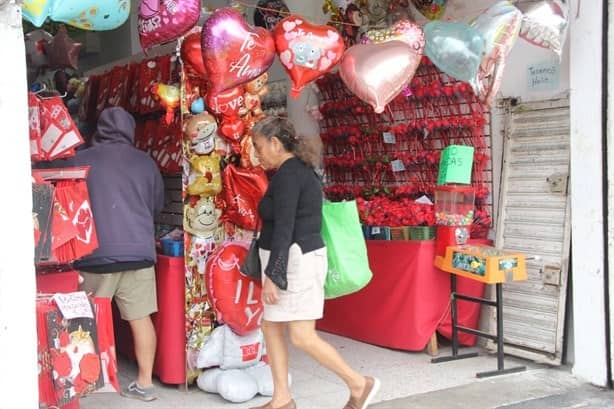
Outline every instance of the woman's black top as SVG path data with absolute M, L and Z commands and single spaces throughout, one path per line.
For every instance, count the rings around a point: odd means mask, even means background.
M 322 189 L 320 181 L 313 169 L 294 156 L 285 161 L 271 179 L 267 190 L 258 207 L 259 213 L 262 220 L 262 230 L 258 241 L 259 247 L 271 252 L 269 261 L 264 272 L 280 289 L 287 290 L 287 271 L 289 248 L 294 242 L 299 245 L 304 254 L 326 246 L 321 236 L 322 214 Z

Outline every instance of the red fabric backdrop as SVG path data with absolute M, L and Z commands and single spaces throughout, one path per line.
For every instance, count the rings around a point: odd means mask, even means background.
M 450 296 L 450 275 L 434 267 L 435 241 L 366 241 L 370 265 L 373 272 L 373 279 L 362 291 L 340 298 L 326 301 L 324 315 L 317 325 L 318 329 L 372 344 L 403 350 L 416 351 L 423 350 L 433 333 L 439 329 L 444 336 L 450 336 L 449 300 Z M 464 302 L 459 302 L 459 324 L 473 328 L 478 326 L 480 305 Z M 483 296 L 484 284 L 458 276 L 458 291 L 475 296 Z M 459 334 L 459 340 L 462 344 L 471 345 L 475 342 L 475 337 L 467 334 Z

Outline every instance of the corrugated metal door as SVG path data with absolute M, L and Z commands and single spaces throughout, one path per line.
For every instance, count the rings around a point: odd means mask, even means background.
M 503 297 L 504 307 L 504 327 L 505 351 L 510 354 L 557 365 L 561 363 L 564 329 L 566 297 L 570 244 L 570 211 L 567 190 L 570 155 L 569 150 L 569 99 L 555 100 L 514 105 L 507 101 L 502 102 L 506 113 L 503 165 L 497 229 L 496 246 L 503 249 L 522 252 L 530 256 L 539 256 L 540 260 L 527 261 L 528 281 L 505 284 Z M 490 328 L 496 328 L 494 311 L 490 320 Z

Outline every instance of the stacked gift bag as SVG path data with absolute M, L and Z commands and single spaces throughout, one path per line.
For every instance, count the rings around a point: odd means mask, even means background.
M 70 408 L 78 408 L 78 398 L 97 391 L 119 391 L 110 298 L 89 298 L 82 292 L 39 297 L 36 304 L 39 372 L 39 403 L 47 407 Z

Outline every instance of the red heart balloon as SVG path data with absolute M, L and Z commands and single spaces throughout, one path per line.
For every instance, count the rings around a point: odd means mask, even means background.
M 192 33 L 185 37 L 181 49 L 181 58 L 188 68 L 202 78 L 206 78 L 206 71 L 203 60 L 202 53 L 200 33 Z
M 275 51 L 275 46 L 272 36 L 266 29 L 259 27 L 253 28 L 244 21 L 242 14 L 231 8 L 223 8 L 215 11 L 205 24 L 202 33 L 202 49 L 203 59 L 209 78 L 213 95 L 253 80 L 268 70 L 274 61 Z
M 221 119 L 219 131 L 227 140 L 233 144 L 233 148 L 237 154 L 240 150 L 240 141 L 245 131 L 245 125 L 240 116 L 244 115 L 248 112 L 245 107 L 244 92 L 242 87 L 236 87 L 218 94 L 209 91 L 207 95 L 207 107 Z
M 332 69 L 342 57 L 345 48 L 343 40 L 339 32 L 332 27 L 324 25 L 319 26 L 311 24 L 300 16 L 292 15 L 280 21 L 274 31 L 275 44 L 280 61 L 289 75 L 293 84 L 290 94 L 294 98 L 298 96 L 305 85 Z
M 224 188 L 223 191 L 223 197 L 226 204 L 223 215 L 223 220 L 232 222 L 234 224 L 248 230 L 255 230 L 259 224 L 258 209 L 258 205 L 267 190 L 268 184 L 268 180 L 265 171 L 261 168 L 245 169 L 241 168 L 237 168 L 230 163 L 224 170 L 222 174 Z
M 240 267 L 247 255 L 248 245 L 242 242 L 227 242 L 216 249 L 210 256 L 207 262 L 205 276 L 208 296 L 213 308 L 216 312 L 218 321 L 225 323 L 236 333 L 240 335 L 245 335 L 259 328 L 263 314 L 263 307 L 261 299 L 261 287 L 260 282 L 240 274 Z

